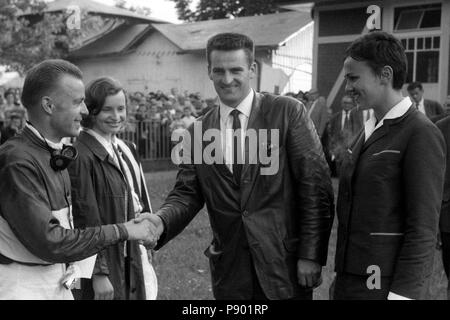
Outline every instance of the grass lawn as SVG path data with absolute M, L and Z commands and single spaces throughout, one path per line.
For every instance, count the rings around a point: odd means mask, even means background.
M 158 300 L 176 300 L 189 299 L 196 300 L 213 299 L 210 281 L 209 265 L 208 260 L 203 253 L 209 244 L 212 238 L 206 209 L 204 207 L 184 231 L 155 254 L 153 263 L 158 277 L 159 289 Z M 154 211 L 158 209 L 175 183 L 176 171 L 165 171 L 145 174 Z M 314 300 L 329 300 L 328 288 L 334 276 L 334 259 L 336 239 L 336 218 L 330 240 L 327 264 L 323 271 L 323 284 L 314 291 Z M 437 300 L 442 300 L 446 298 L 446 277 L 442 267 L 441 252 L 436 249 L 433 277 L 429 290 L 430 299 Z M 337 191 L 337 181 L 333 179 L 334 190 Z

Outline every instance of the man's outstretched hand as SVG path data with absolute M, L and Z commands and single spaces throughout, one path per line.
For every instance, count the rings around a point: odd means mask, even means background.
M 143 222 L 146 221 L 151 223 L 153 227 L 154 228 L 152 232 L 153 232 L 152 236 L 148 239 L 142 241 L 144 245 L 147 249 L 153 249 L 157 244 L 157 240 L 158 242 L 159 238 L 164 231 L 164 225 L 161 219 L 158 215 L 149 213 L 143 213 L 133 220 L 133 221 L 138 224 Z

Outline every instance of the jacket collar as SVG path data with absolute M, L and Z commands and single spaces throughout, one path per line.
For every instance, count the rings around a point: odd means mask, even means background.
M 102 161 L 107 161 L 116 167 L 120 170 L 120 169 L 117 165 L 113 160 L 106 149 L 103 146 L 95 137 L 84 131 L 82 131 L 77 139 L 77 141 L 78 141 L 83 144 L 96 156 Z
M 386 135 L 390 131 L 390 127 L 394 126 L 403 121 L 406 117 L 415 112 L 420 112 L 412 106 L 413 105 L 410 105 L 406 112 L 401 116 L 396 118 L 388 119 L 384 119 L 382 126 L 375 130 L 372 134 L 363 145 L 363 151 L 366 149 L 376 141 L 380 139 Z
M 39 137 L 27 126 L 25 126 L 22 131 L 22 135 L 27 139 L 29 140 L 34 144 L 44 149 L 45 150 L 50 151 L 49 149 L 43 140 Z

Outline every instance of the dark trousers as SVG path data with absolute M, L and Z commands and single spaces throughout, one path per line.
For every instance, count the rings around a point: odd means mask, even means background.
M 380 289 L 374 289 L 370 290 L 367 285 L 367 280 L 369 276 L 356 275 L 345 273 L 338 273 L 335 278 L 333 300 L 386 300 L 390 289 L 390 285 L 392 281 L 392 277 L 381 277 L 380 282 Z

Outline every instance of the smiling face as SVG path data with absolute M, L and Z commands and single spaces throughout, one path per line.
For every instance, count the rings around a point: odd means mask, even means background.
M 210 60 L 211 62 L 208 68 L 209 73 L 209 77 L 213 82 L 216 91 L 221 101 L 230 107 L 234 108 L 250 93 L 250 80 L 255 76 L 256 64 L 252 63 L 249 67 L 247 56 L 243 49 L 229 51 L 213 50 L 210 54 Z
M 87 114 L 88 111 L 84 102 L 85 94 L 85 88 L 82 80 L 69 75 L 62 75 L 58 82 L 58 88 L 55 88 L 50 96 L 50 102 L 52 106 L 52 112 L 50 122 L 51 137 L 59 140 L 64 137 L 73 137 L 78 136 L 80 128 L 80 123 L 82 119 L 82 114 Z
M 423 92 L 424 91 L 419 88 L 415 88 L 409 91 L 408 90 L 409 95 L 414 102 L 418 103 L 422 100 Z
M 343 110 L 347 111 L 351 110 L 354 106 L 354 102 L 352 98 L 353 97 L 348 96 L 344 96 L 342 99 L 341 104 Z
M 107 96 L 103 105 L 100 111 L 95 117 L 94 123 L 92 129 L 106 139 L 110 140 L 112 136 L 117 134 L 122 128 L 125 123 L 126 119 L 126 101 L 125 96 L 123 91 L 120 91 L 115 94 Z
M 344 63 L 344 73 L 346 80 L 346 85 L 345 89 L 348 94 L 352 95 L 359 108 L 364 110 L 367 109 L 374 108 L 379 105 L 379 101 L 383 98 L 384 92 L 384 87 L 382 84 L 380 76 L 376 75 L 375 73 L 365 61 L 357 61 L 350 57 L 347 57 Z

